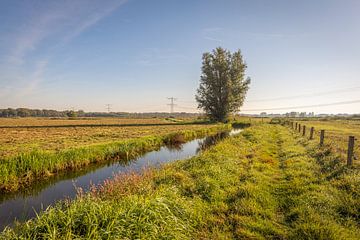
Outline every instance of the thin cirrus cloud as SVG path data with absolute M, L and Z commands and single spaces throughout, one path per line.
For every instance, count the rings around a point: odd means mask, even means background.
M 149 48 L 145 48 L 143 53 L 139 56 L 137 58 L 136 63 L 141 65 L 144 66 L 148 66 L 165 65 L 170 63 L 174 61 L 184 61 L 188 58 L 186 56 L 180 53 L 174 49 L 169 49 Z
M 19 97 L 23 97 L 33 92 L 37 87 L 43 80 L 43 76 L 46 69 L 46 67 L 48 64 L 48 60 L 40 60 L 42 61 L 38 61 L 35 65 L 35 69 L 32 74 L 29 78 L 28 81 L 29 81 L 27 85 L 24 88 L 17 92 L 16 96 Z
M 208 36 L 204 36 L 204 39 L 217 42 L 224 42 L 220 39 Z
M 31 93 L 36 89 L 43 80 L 43 76 L 51 58 L 51 54 L 42 48 L 43 43 L 51 48 L 60 47 L 68 43 L 107 16 L 124 4 L 127 0 L 120 1 L 116 0 L 103 1 L 95 0 L 90 1 L 82 0 L 73 1 L 67 0 L 65 1 L 47 2 L 40 7 L 31 9 L 29 16 L 26 23 L 19 23 L 19 30 L 11 40 L 12 44 L 9 48 L 7 57 L 5 62 L 1 69 L 12 69 L 16 66 L 18 74 L 13 77 L 13 81 L 8 81 L 8 84 L 22 85 L 23 87 L 17 96 L 21 97 Z M 37 53 L 37 59 L 30 58 L 33 53 Z M 21 78 L 22 84 L 18 83 L 18 78 Z
M 224 29 L 222 28 L 216 27 L 212 27 L 214 28 L 206 28 L 202 29 L 202 35 L 205 40 L 213 41 L 218 42 L 223 42 L 223 40 L 218 37 L 222 33 Z
M 240 37 L 247 36 L 254 39 L 270 39 L 277 40 L 275 39 L 296 38 L 300 38 L 298 37 L 304 38 L 309 36 L 309 34 L 308 33 L 296 34 L 287 33 L 267 32 L 248 32 L 240 31 L 233 29 L 227 29 L 219 27 L 213 27 L 211 28 L 205 28 L 201 30 L 202 37 L 206 40 L 211 41 L 222 43 L 224 42 L 224 39 L 239 39 Z

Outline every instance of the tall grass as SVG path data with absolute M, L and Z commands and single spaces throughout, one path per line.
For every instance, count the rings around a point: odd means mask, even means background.
M 0 236 L 5 239 L 142 239 L 359 239 L 360 185 L 360 173 L 358 168 L 345 168 L 337 164 L 336 156 L 326 149 L 321 149 L 292 133 L 284 127 L 276 125 L 259 124 L 242 132 L 240 136 L 228 138 L 196 157 L 166 165 L 161 170 L 149 170 L 140 175 L 132 174 L 120 175 L 87 193 L 81 193 L 76 200 L 61 203 L 40 214 L 38 218 L 19 225 L 14 229 L 6 229 Z
M 0 161 L 0 191 L 4 192 L 9 191 L 14 191 L 20 188 L 28 185 L 37 179 L 44 179 L 63 171 L 78 169 L 90 164 L 107 161 L 124 160 L 132 159 L 145 152 L 157 149 L 164 144 L 172 142 L 180 137 L 184 142 L 194 138 L 203 136 L 221 131 L 230 129 L 230 125 L 222 125 L 217 127 L 198 129 L 200 130 L 185 130 L 161 136 L 150 136 L 127 140 L 117 141 L 109 143 L 58 151 L 59 152 L 37 150 L 27 153 L 22 153 L 14 157 L 8 157 Z

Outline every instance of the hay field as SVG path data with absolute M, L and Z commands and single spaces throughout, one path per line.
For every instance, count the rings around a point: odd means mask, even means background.
M 27 118 L 23 119 L 0 119 L 0 158 L 2 158 L 36 150 L 46 150 L 57 151 L 72 148 L 106 143 L 133 138 L 137 138 L 152 135 L 161 135 L 182 130 L 196 130 L 215 126 L 211 124 L 186 124 L 187 122 L 176 123 L 163 119 L 126 119 L 104 118 L 81 119 L 77 120 L 59 119 L 54 120 L 43 118 Z M 11 128 L 3 128 L 8 125 Z

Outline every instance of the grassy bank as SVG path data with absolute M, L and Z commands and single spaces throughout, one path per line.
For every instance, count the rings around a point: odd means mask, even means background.
M 133 158 L 145 152 L 157 149 L 165 143 L 184 141 L 214 133 L 223 130 L 230 129 L 230 125 L 217 125 L 219 126 L 208 127 L 192 130 L 184 130 L 166 134 L 160 134 L 132 139 L 119 141 L 115 141 L 108 143 L 62 150 L 58 152 L 41 150 L 35 150 L 31 152 L 25 152 L 13 157 L 6 157 L 0 161 L 0 190 L 4 192 L 9 191 L 14 191 L 29 184 L 38 179 L 44 179 L 62 171 L 78 169 L 90 164 L 107 161 L 112 161 L 120 159 L 128 159 Z
M 360 200 L 360 173 L 358 168 L 349 169 L 339 165 L 336 157 L 327 148 L 321 149 L 292 133 L 286 127 L 265 124 L 251 127 L 244 131 L 240 136 L 227 139 L 196 157 L 166 165 L 162 170 L 150 170 L 141 175 L 132 174 L 119 176 L 86 194 L 80 194 L 77 200 L 70 202 L 63 202 L 41 214 L 37 219 L 18 226 L 14 229 L 7 229 L 1 236 L 5 239 L 72 239 L 76 238 L 93 239 L 280 239 L 357 239 L 360 234 L 359 226 Z

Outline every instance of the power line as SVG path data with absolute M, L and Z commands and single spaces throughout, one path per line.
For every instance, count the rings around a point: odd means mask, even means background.
M 305 108 L 316 107 L 322 107 L 329 106 L 342 105 L 358 103 L 360 103 L 360 100 L 355 100 L 351 101 L 347 101 L 330 103 L 325 104 L 307 105 L 302 106 L 286 107 L 273 108 L 259 109 L 249 109 L 241 110 L 241 112 L 259 111 L 263 111 L 280 110 L 288 110 Z
M 249 102 L 258 102 L 273 101 L 282 100 L 295 99 L 308 97 L 319 96 L 327 95 L 337 93 L 348 92 L 355 91 L 360 89 L 360 87 L 355 87 L 351 88 L 346 88 L 337 90 L 327 91 L 315 93 L 302 94 L 291 96 L 280 97 L 274 98 L 261 99 L 246 101 Z
M 354 86 L 356 87 L 351 87 L 334 90 L 324 91 L 323 92 L 307 93 L 297 95 L 280 97 L 270 98 L 258 99 L 245 101 L 248 102 L 261 102 L 272 101 L 283 100 L 294 99 L 320 96 L 333 94 L 338 93 L 349 92 L 356 91 L 360 89 L 360 86 Z M 196 101 L 192 101 L 182 100 L 178 102 L 185 103 L 196 103 Z
M 166 104 L 170 106 L 170 113 L 172 114 L 174 111 L 174 106 L 176 106 L 176 104 L 174 104 L 174 101 L 178 100 L 176 99 L 178 98 L 171 97 L 167 98 L 170 100 L 170 104 Z

